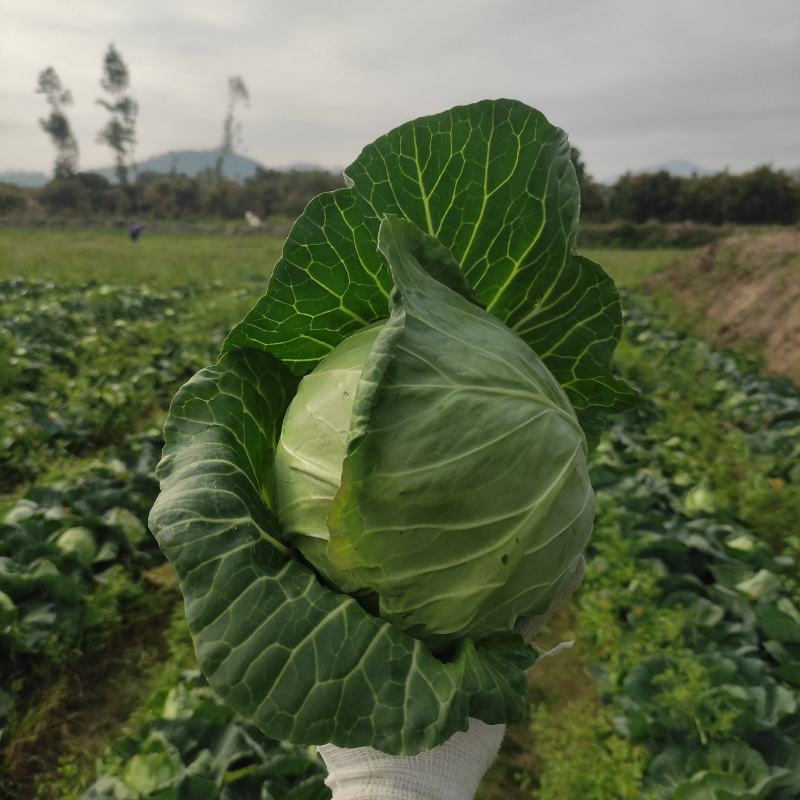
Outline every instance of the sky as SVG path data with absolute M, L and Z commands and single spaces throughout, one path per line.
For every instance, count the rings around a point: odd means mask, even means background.
M 80 145 L 82 169 L 105 166 L 113 161 L 106 147 L 95 142 L 106 115 L 97 104 L 102 56 L 113 41 L 130 68 L 132 91 L 140 105 L 137 151 L 140 159 L 178 149 L 206 149 L 220 144 L 229 75 L 242 75 L 251 95 L 250 107 L 240 110 L 243 140 L 237 150 L 273 168 L 304 161 L 341 168 L 354 159 L 365 144 L 404 121 L 483 98 L 512 97 L 536 107 L 567 132 L 598 180 L 682 158 L 707 169 L 741 171 L 763 164 L 800 168 L 800 2 L 794 0 L 588 0 L 560 3 L 549 0 L 404 0 L 403 4 L 374 0 L 172 0 L 0 0 L 0 169 L 51 170 L 55 151 L 36 121 L 47 112 L 44 98 L 34 92 L 38 71 L 52 64 L 76 100 L 69 114 Z

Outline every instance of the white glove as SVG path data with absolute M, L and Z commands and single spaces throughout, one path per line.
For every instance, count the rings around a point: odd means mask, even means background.
M 328 744 L 318 748 L 328 770 L 326 783 L 333 793 L 333 800 L 472 800 L 482 776 L 496 756 L 505 732 L 505 725 L 491 725 L 471 718 L 467 732 L 457 732 L 443 744 L 413 756 L 391 756 L 369 747 L 343 748 Z

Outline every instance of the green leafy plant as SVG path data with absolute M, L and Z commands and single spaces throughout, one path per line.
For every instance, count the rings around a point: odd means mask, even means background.
M 221 284 L 211 281 L 201 287 L 195 282 L 158 291 L 145 285 L 74 283 L 75 276 L 55 282 L 20 277 L 0 280 L 0 491 L 11 490 L 17 483 L 41 479 L 56 458 L 85 455 L 99 448 L 120 443 L 133 430 L 140 429 L 154 409 L 165 408 L 177 388 L 217 353 L 230 324 L 250 306 L 238 292 L 220 292 Z M 135 263 L 117 262 L 117 281 L 135 274 Z M 81 273 L 79 257 L 64 266 L 64 272 Z M 109 258 L 107 253 L 84 255 L 87 262 Z M 53 245 L 53 252 L 70 248 L 65 240 Z M 11 269 L 27 269 L 30 264 L 15 264 L 12 258 Z M 147 273 L 140 282 L 152 283 Z
M 150 516 L 151 528 L 178 573 L 200 665 L 215 692 L 270 736 L 304 744 L 370 745 L 391 753 L 412 753 L 436 745 L 476 717 L 495 724 L 524 716 L 525 673 L 535 654 L 513 630 L 518 616 L 543 612 L 573 567 L 590 533 L 594 498 L 586 473 L 587 452 L 599 437 L 604 413 L 629 403 L 635 394 L 610 373 L 609 362 L 621 328 L 617 288 L 599 266 L 573 252 L 580 196 L 566 136 L 536 111 L 514 100 L 478 102 L 405 124 L 370 144 L 345 172 L 346 188 L 315 197 L 294 225 L 262 299 L 228 337 L 218 364 L 199 373 L 176 395 L 165 430 L 166 450 L 158 471 L 162 490 Z
M 747 454 L 747 483 L 780 479 L 785 502 L 796 485 L 799 392 L 785 381 L 758 375 L 752 366 L 730 353 L 714 352 L 701 342 L 670 329 L 643 298 L 625 295 L 626 320 L 623 358 L 617 359 L 623 374 L 643 383 L 648 399 L 617 418 L 591 456 L 590 475 L 596 491 L 598 512 L 578 618 L 579 649 L 598 685 L 615 733 L 646 752 L 638 795 L 662 798 L 796 798 L 800 789 L 800 749 L 796 743 L 800 714 L 800 612 L 797 605 L 797 552 L 787 536 L 774 551 L 769 530 L 726 500 L 743 486 L 737 476 L 726 485 L 723 461 L 735 466 L 741 453 Z M 548 752 L 543 754 L 541 784 L 570 797 L 571 777 Z M 585 736 L 573 736 L 569 756 L 579 761 L 602 745 L 602 735 L 582 725 Z M 776 514 L 787 511 L 776 493 Z
M 648 754 L 644 747 L 632 743 L 615 729 L 610 712 L 598 702 L 574 701 L 557 708 L 540 707 L 534 712 L 531 724 L 536 736 L 536 749 L 542 763 L 546 768 L 541 776 L 538 788 L 532 795 L 540 800 L 554 800 L 567 797 L 579 797 L 594 800 L 651 800 L 652 796 L 643 790 L 642 783 Z
M 326 800 L 331 797 L 323 782 L 324 770 L 314 750 L 269 740 L 257 729 L 220 703 L 197 670 L 187 669 L 182 672 L 169 688 L 155 695 L 142 711 L 140 724 L 110 746 L 98 763 L 99 778 L 79 797 L 83 800 L 98 800 L 112 797 L 116 800 L 154 800 L 164 798 L 198 797 L 237 800 L 259 797 L 293 800 Z
M 144 524 L 158 488 L 153 472 L 162 440 L 158 431 L 130 436 L 124 444 L 108 452 L 104 461 L 92 464 L 85 471 L 52 483 L 43 482 L 26 493 L 0 519 L 0 742 L 8 738 L 7 718 L 14 716 L 14 702 L 40 685 L 42 675 L 53 675 L 81 651 L 95 650 L 149 596 L 145 583 L 138 579 L 141 572 L 164 562 Z

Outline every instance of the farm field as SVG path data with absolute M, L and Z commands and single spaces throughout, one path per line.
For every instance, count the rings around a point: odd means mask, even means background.
M 226 331 L 254 303 L 279 252 L 280 240 L 265 236 L 234 237 L 146 235 L 135 246 L 119 233 L 0 231 L 0 725 L 0 797 L 76 798 L 269 797 L 297 800 L 327 797 L 321 766 L 312 750 L 273 742 L 217 702 L 194 666 L 174 579 L 146 529 L 146 516 L 158 490 L 152 473 L 161 447 L 160 425 L 173 392 L 195 371 L 213 360 Z M 587 250 L 625 289 L 626 328 L 616 368 L 643 391 L 642 403 L 618 418 L 595 452 L 592 467 L 599 503 L 587 577 L 575 602 L 552 624 L 551 639 L 576 638 L 576 647 L 538 665 L 531 673 L 531 720 L 510 729 L 500 758 L 482 784 L 481 798 L 761 798 L 787 800 L 800 796 L 800 532 L 800 390 L 786 379 L 763 376 L 751 363 L 671 327 L 664 310 L 640 292 L 645 277 L 674 265 L 682 253 L 670 250 Z

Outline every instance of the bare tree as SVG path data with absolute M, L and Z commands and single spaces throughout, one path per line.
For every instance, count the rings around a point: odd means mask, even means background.
M 217 180 L 221 180 L 224 161 L 225 157 L 233 152 L 235 144 L 241 140 L 241 123 L 235 119 L 235 112 L 237 104 L 241 102 L 249 106 L 249 94 L 243 79 L 237 75 L 228 78 L 228 106 L 223 125 L 223 139 L 214 170 Z
M 39 119 L 40 126 L 48 135 L 55 146 L 57 152 L 54 170 L 55 177 L 70 177 L 78 171 L 79 151 L 78 144 L 64 110 L 73 104 L 71 92 L 64 87 L 56 71 L 51 65 L 39 73 L 36 92 L 44 95 L 50 109 L 49 117 Z
M 128 90 L 130 82 L 129 71 L 119 52 L 112 42 L 108 48 L 104 57 L 102 78 L 100 84 L 108 95 L 108 99 L 100 98 L 96 102 L 110 113 L 110 119 L 98 134 L 98 142 L 109 145 L 114 153 L 115 161 L 115 173 L 120 184 L 124 185 L 128 183 L 128 169 L 136 173 L 135 155 L 136 135 L 136 123 L 138 115 L 138 104 Z

